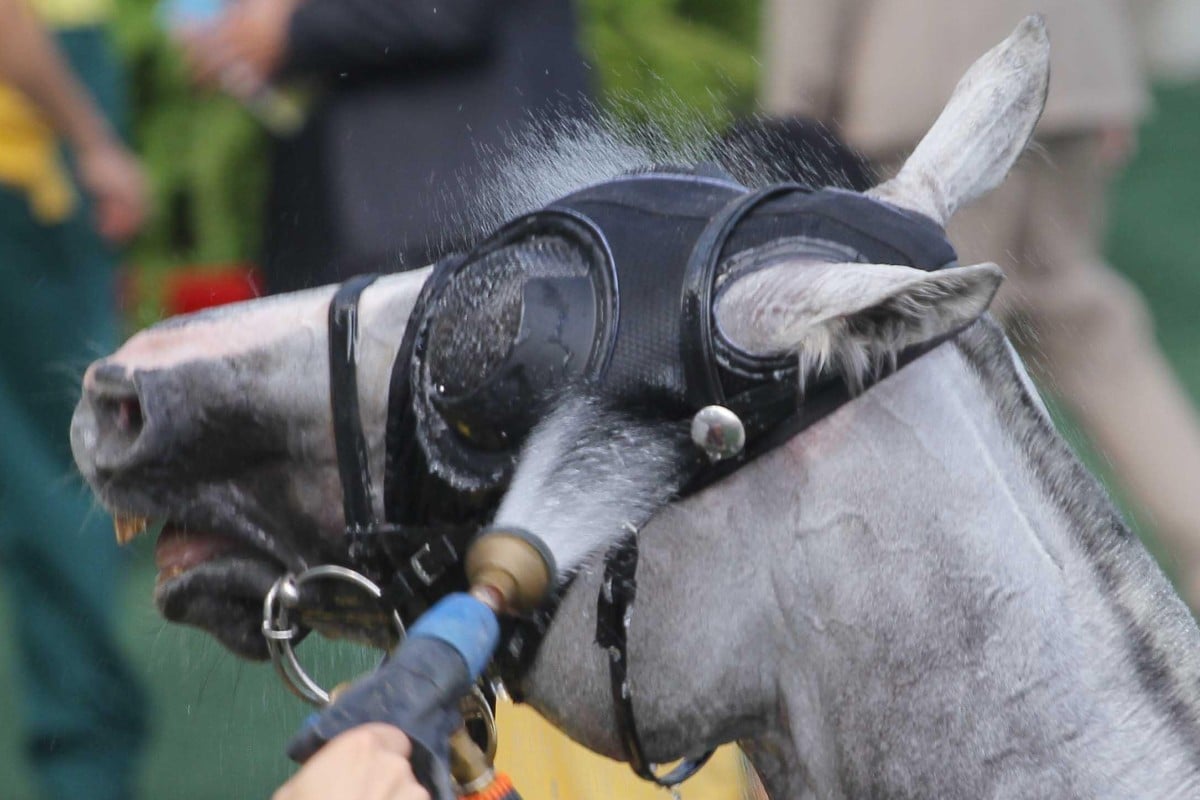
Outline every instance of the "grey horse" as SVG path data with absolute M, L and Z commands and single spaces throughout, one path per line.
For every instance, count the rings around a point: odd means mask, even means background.
M 886 265 L 799 262 L 784 260 L 735 281 L 714 309 L 721 333 L 756 354 L 796 353 L 807 375 L 840 372 L 852 385 L 886 364 L 900 350 L 969 324 L 965 331 L 878 383 L 824 420 L 699 494 L 671 503 L 651 432 L 610 431 L 613 457 L 583 469 L 572 458 L 580 428 L 603 423 L 585 403 L 563 403 L 531 436 L 495 519 L 539 532 L 573 583 L 521 688 L 529 703 L 571 736 L 602 754 L 625 757 L 611 704 L 607 656 L 593 643 L 601 552 L 629 526 L 642 527 L 639 590 L 629 629 L 629 676 L 641 738 L 652 761 L 668 762 L 735 739 L 745 748 L 773 798 L 905 797 L 1190 798 L 1200 795 L 1200 633 L 1163 575 L 1056 432 L 1004 334 L 983 314 L 1001 278 L 994 265 L 956 267 L 933 273 Z M 323 562 L 342 533 L 341 500 L 330 415 L 326 313 L 332 287 L 184 317 L 146 330 L 88 370 L 71 434 L 78 467 L 117 520 L 119 540 L 137 535 L 150 519 L 165 522 L 156 553 L 161 572 L 155 598 L 167 618 L 204 627 L 240 655 L 264 657 L 259 625 L 260 600 L 278 575 Z M 869 194 L 943 224 L 957 208 L 998 184 L 1024 148 L 1040 113 L 1048 77 L 1048 41 L 1041 19 L 1031 18 L 966 74 L 937 123 L 897 176 Z M 373 472 L 383 469 L 388 370 L 427 270 L 383 278 L 362 295 L 359 397 Z M 619 146 L 608 163 L 594 151 L 564 166 L 563 173 L 635 166 Z M 563 189 L 549 179 L 504 210 L 515 214 Z

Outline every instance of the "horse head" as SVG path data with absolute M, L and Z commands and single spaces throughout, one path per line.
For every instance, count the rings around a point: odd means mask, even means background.
M 167 619 L 204 627 L 241 656 L 262 658 L 267 654 L 259 628 L 262 597 L 280 574 L 337 559 L 344 552 L 342 504 L 331 403 L 328 307 L 336 289 L 328 287 L 188 315 L 152 326 L 88 368 L 70 434 L 79 469 L 116 521 L 118 540 L 128 540 L 155 522 L 163 525 L 156 552 L 160 573 L 154 596 Z M 797 354 L 804 374 L 840 372 L 854 383 L 907 347 L 929 343 L 960 329 L 984 312 L 1002 276 L 994 265 L 954 266 L 933 273 L 902 266 L 786 260 L 737 278 L 724 288 L 712 311 L 717 328 L 731 341 L 758 355 Z M 1048 42 L 1041 18 L 1030 18 L 967 73 L 932 129 L 896 177 L 866 194 L 892 209 L 943 225 L 955 209 L 999 184 L 1025 146 L 1040 115 L 1048 81 Z M 358 311 L 358 396 L 370 472 L 384 474 L 389 378 L 409 321 L 430 269 L 383 277 L 363 293 Z M 619 149 L 617 163 L 596 163 L 592 180 L 610 178 L 646 157 Z M 510 216 L 553 199 L 557 189 L 506 207 Z M 374 511 L 383 515 L 383 496 L 376 484 Z

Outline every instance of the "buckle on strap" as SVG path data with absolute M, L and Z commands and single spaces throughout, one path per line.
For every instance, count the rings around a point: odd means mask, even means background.
M 425 587 L 429 587 L 441 579 L 449 569 L 461 561 L 459 548 L 467 543 L 473 534 L 474 528 L 411 526 L 386 523 L 364 526 L 348 526 L 344 532 L 351 564 L 385 583 L 401 572 L 405 578 L 411 577 Z
M 414 576 L 423 583 L 427 588 L 442 577 L 447 569 L 459 561 L 459 556 L 452 542 L 446 536 L 439 536 L 425 542 L 408 560 L 408 564 Z

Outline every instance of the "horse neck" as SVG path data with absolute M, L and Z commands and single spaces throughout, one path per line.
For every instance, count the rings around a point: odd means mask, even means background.
M 900 371 L 818 425 L 718 484 L 657 514 L 643 532 L 629 647 L 630 671 L 639 731 L 650 759 L 665 762 L 723 741 L 742 739 L 774 797 L 994 797 L 1191 797 L 1198 789 L 1197 630 L 1164 578 L 1047 421 L 1000 331 L 986 322 Z M 592 642 L 601 571 L 594 562 L 583 569 L 565 599 L 524 688 L 531 702 L 579 741 L 616 758 L 624 754 L 612 713 L 606 658 Z
M 948 796 L 1157 797 L 1194 796 L 1199 787 L 1200 710 L 1196 626 L 1140 543 L 1131 536 L 1097 485 L 1053 430 L 1000 332 L 986 322 L 912 364 L 787 446 L 788 477 L 799 477 L 794 528 L 756 537 L 788 635 L 772 643 L 780 653 L 778 724 L 751 749 L 776 755 L 762 763 L 776 796 Z

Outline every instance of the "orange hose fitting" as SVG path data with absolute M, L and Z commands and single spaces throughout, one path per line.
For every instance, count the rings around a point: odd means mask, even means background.
M 502 773 L 497 773 L 493 781 L 486 787 L 478 792 L 463 796 L 461 800 L 512 800 L 519 797 L 509 777 Z

